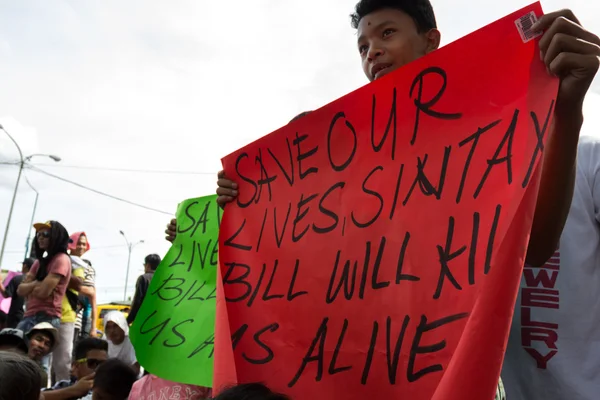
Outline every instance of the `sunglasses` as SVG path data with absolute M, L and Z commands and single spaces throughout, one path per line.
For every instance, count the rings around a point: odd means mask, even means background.
M 88 368 L 94 370 L 100 365 L 106 361 L 107 360 L 103 360 L 88 358 L 84 358 L 76 361 L 76 362 L 81 364 L 86 363 Z
M 43 232 L 38 232 L 37 235 L 38 237 L 49 238 L 50 238 L 51 234 L 49 231 L 41 231 Z

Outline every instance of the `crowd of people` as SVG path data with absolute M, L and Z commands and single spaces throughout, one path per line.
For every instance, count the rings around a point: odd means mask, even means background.
M 600 388 L 600 328 L 593 317 L 600 311 L 595 289 L 600 282 L 600 149 L 600 141 L 579 137 L 583 124 L 582 103 L 600 64 L 600 38 L 582 27 L 572 12 L 565 10 L 543 16 L 532 29 L 545 32 L 540 42 L 541 56 L 550 73 L 560 78 L 560 85 L 550 134 L 544 152 L 543 168 L 525 269 L 543 269 L 548 261 L 555 271 L 558 264 L 566 272 L 552 276 L 560 296 L 560 306 L 533 311 L 517 308 L 502 373 L 503 384 L 499 383 L 496 399 L 557 399 L 592 400 Z M 104 316 L 104 338 L 98 338 L 95 281 L 95 271 L 90 261 L 82 258 L 91 246 L 84 231 L 69 235 L 66 228 L 57 221 L 35 224 L 34 258 L 24 260 L 21 275 L 15 276 L 5 288 L 0 282 L 0 294 L 13 299 L 9 313 L 0 321 L 5 327 L 0 333 L 0 400 L 9 399 L 156 399 L 160 398 L 207 399 L 214 394 L 207 388 L 166 381 L 143 369 L 137 361 L 135 351 L 129 339 L 129 331 L 160 261 L 156 254 L 145 258 L 145 273 L 138 280 L 131 310 L 128 317 L 116 310 Z M 365 75 L 372 81 L 439 48 L 440 37 L 430 0 L 360 0 L 352 16 L 352 25 L 358 32 L 358 50 Z M 261 383 L 237 385 L 219 392 L 214 399 L 280 400 L 288 397 L 273 392 Z M 239 186 L 220 171 L 218 178 L 218 203 L 224 208 L 239 195 Z M 536 334 L 523 339 L 523 329 L 532 321 L 537 324 Z M 175 219 L 167 227 L 167 239 L 173 241 L 177 231 Z M 547 344 L 544 349 L 535 344 Z

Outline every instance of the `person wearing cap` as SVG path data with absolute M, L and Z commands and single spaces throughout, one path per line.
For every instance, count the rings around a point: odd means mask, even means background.
M 11 298 L 11 303 L 7 317 L 6 326 L 8 328 L 16 328 L 18 324 L 22 319 L 24 314 L 24 304 L 25 300 L 24 297 L 18 295 L 17 290 L 19 286 L 23 281 L 26 275 L 32 267 L 35 260 L 32 258 L 27 258 L 23 261 L 21 271 L 23 273 L 13 277 L 5 288 L 1 281 L 0 284 L 0 294 L 6 298 Z
M 48 322 L 56 328 L 60 327 L 60 319 L 62 315 L 62 301 L 68 286 L 71 275 L 71 263 L 67 251 L 69 236 L 67 231 L 58 221 L 51 221 L 41 224 L 33 224 L 36 231 L 36 240 L 34 244 L 35 253 L 38 257 L 31 269 L 17 290 L 18 295 L 27 298 L 27 307 L 23 320 L 19 323 L 18 328 L 26 332 L 30 331 L 34 326 L 41 322 Z
M 49 222 L 33 224 L 36 231 L 36 239 L 34 243 L 34 251 L 38 258 L 34 263 L 31 269 L 17 290 L 18 295 L 26 298 L 27 304 L 23 320 L 18 324 L 17 328 L 27 333 L 38 323 L 47 322 L 58 329 L 60 325 L 60 321 L 62 314 L 62 304 L 71 276 L 71 263 L 67 251 L 69 236 L 63 225 L 56 221 L 47 221 Z M 42 363 L 45 371 L 49 373 L 50 358 L 45 358 Z
M 15 351 L 23 355 L 27 355 L 29 350 L 23 331 L 17 329 L 9 328 L 4 328 L 0 333 L 0 351 Z
M 29 341 L 29 348 L 27 352 L 28 357 L 37 363 L 42 368 L 42 378 L 43 388 L 47 387 L 48 380 L 48 376 L 44 368 L 43 363 L 44 358 L 48 356 L 55 348 L 58 342 L 58 330 L 49 323 L 43 322 L 36 325 L 26 334 Z

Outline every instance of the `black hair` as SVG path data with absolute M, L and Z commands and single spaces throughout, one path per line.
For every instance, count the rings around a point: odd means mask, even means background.
M 40 264 L 36 276 L 36 281 L 43 281 L 48 274 L 47 269 L 50 262 L 55 256 L 61 253 L 67 254 L 67 249 L 69 241 L 69 235 L 65 227 L 57 221 L 50 221 L 51 228 L 50 230 L 49 247 L 44 251 L 39 246 L 37 238 L 34 242 L 34 250 Z M 48 253 L 43 257 L 44 252 Z
M 289 123 L 293 122 L 311 113 L 313 111 L 306 111 L 304 112 L 303 112 L 294 117 Z
M 35 259 L 33 258 L 25 258 L 22 264 L 26 266 L 29 270 L 33 265 L 35 261 Z
M 93 387 L 96 389 L 101 389 L 104 394 L 115 400 L 127 400 L 133 385 L 137 378 L 136 372 L 128 365 L 118 359 L 109 359 L 100 365 L 96 370 Z
M 430 0 L 360 0 L 355 7 L 355 12 L 350 15 L 351 19 L 351 24 L 354 29 L 357 29 L 360 22 L 364 17 L 376 11 L 383 9 L 395 9 L 403 12 L 412 18 L 415 23 L 419 33 L 425 33 L 433 29 L 437 28 L 436 18 Z
M 16 399 L 23 400 L 39 400 L 42 384 L 42 372 L 40 367 L 34 362 L 28 358 L 17 353 L 6 351 L 0 351 L 0 400 L 12 400 Z
M 96 350 L 103 350 L 108 352 L 108 342 L 104 340 L 97 338 L 92 337 L 88 337 L 80 340 L 76 344 L 74 349 L 73 360 L 74 361 L 80 360 L 86 358 L 89 351 Z
M 212 399 L 214 400 L 290 400 L 290 398 L 285 395 L 274 392 L 264 385 L 259 383 L 251 383 L 247 384 L 242 384 L 228 388 Z
M 145 264 L 149 264 L 151 271 L 155 271 L 159 265 L 161 261 L 161 257 L 159 255 L 155 254 L 151 254 L 145 257 Z

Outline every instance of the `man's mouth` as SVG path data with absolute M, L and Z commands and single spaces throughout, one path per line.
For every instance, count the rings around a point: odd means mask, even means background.
M 376 79 L 381 77 L 391 70 L 392 64 L 388 63 L 380 63 L 382 64 L 377 64 L 373 66 L 371 72 L 373 79 Z

